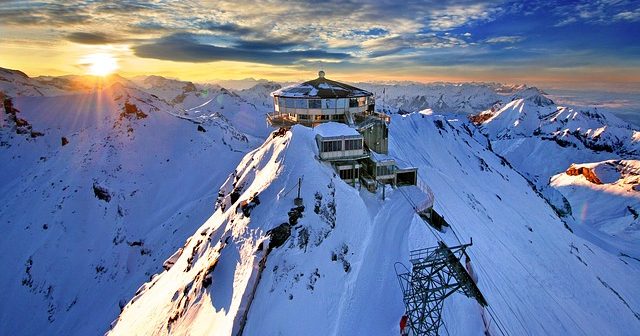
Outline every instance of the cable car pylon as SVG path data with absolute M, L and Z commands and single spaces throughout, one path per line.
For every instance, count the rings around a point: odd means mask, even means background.
M 439 335 L 439 330 L 442 324 L 442 311 L 444 300 L 457 291 L 476 300 L 482 307 L 487 306 L 487 302 L 474 281 L 460 260 L 463 256 L 468 257 L 465 251 L 467 247 L 472 246 L 472 239 L 470 243 L 449 247 L 442 241 L 438 241 L 438 246 L 410 251 L 411 270 L 398 261 L 394 266 L 395 270 L 402 291 L 406 314 L 408 318 L 407 325 L 413 336 L 420 336 L 425 335 L 432 336 Z

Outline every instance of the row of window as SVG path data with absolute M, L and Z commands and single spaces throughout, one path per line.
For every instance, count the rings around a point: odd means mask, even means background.
M 330 141 L 322 141 L 321 151 L 324 152 L 339 151 L 343 150 L 342 140 L 334 140 Z M 344 150 L 357 150 L 363 148 L 363 144 L 362 139 L 348 139 L 344 141 Z
M 274 104 L 278 107 L 280 106 L 288 108 L 309 109 L 343 109 L 347 107 L 351 108 L 354 107 L 360 107 L 374 104 L 374 98 L 372 97 L 345 98 L 333 99 L 312 99 L 294 98 L 274 97 Z
M 335 141 L 323 141 L 322 144 L 322 152 L 342 151 L 342 142 L 341 140 L 337 140 Z
M 361 139 L 353 139 L 349 140 L 345 140 L 345 150 L 353 150 L 362 149 L 363 147 L 363 143 Z
M 390 175 L 394 174 L 394 167 L 393 165 L 390 165 L 386 166 L 377 166 L 376 169 L 376 176 Z
M 344 115 L 315 115 L 301 114 L 297 114 L 299 120 L 305 120 L 326 121 L 332 120 L 336 121 L 339 121 L 344 119 Z M 296 114 L 289 114 L 290 118 L 296 116 Z
M 340 170 L 339 174 L 341 179 L 349 180 L 354 179 L 358 179 L 359 177 L 359 169 L 355 168 L 357 169 L 354 169 Z

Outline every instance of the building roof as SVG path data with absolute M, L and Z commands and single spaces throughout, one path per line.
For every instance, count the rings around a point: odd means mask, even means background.
M 314 129 L 317 134 L 324 138 L 344 136 L 352 137 L 354 136 L 361 137 L 361 135 L 356 129 L 352 128 L 347 125 L 342 123 L 330 122 L 326 122 L 315 127 Z
M 371 92 L 343 83 L 327 79 L 324 75 L 324 71 L 320 71 L 318 78 L 310 81 L 285 87 L 272 93 L 272 96 L 296 98 L 343 98 L 356 97 L 373 96 Z
M 370 157 L 374 162 L 379 163 L 387 162 L 391 162 L 395 163 L 395 158 L 386 154 L 384 154 L 378 153 L 374 151 L 370 151 Z

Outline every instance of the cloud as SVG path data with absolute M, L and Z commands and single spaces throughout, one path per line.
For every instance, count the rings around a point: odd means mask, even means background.
M 234 47 L 238 49 L 251 50 L 283 50 L 292 48 L 300 45 L 299 43 L 281 40 L 242 40 L 235 43 Z
M 633 11 L 626 11 L 616 14 L 614 17 L 615 20 L 634 21 L 639 21 L 640 19 L 640 8 Z
M 104 44 L 111 44 L 120 42 L 122 41 L 108 36 L 106 34 L 97 32 L 93 33 L 87 32 L 74 32 L 66 35 L 66 39 L 72 42 L 83 44 L 97 45 Z
M 23 38 L 21 29 L 32 30 L 33 40 L 42 39 L 57 42 L 61 39 L 88 45 L 126 43 L 140 57 L 186 62 L 206 62 L 224 60 L 283 65 L 299 65 L 321 59 L 339 63 L 340 67 L 395 66 L 400 62 L 417 66 L 436 64 L 448 65 L 474 64 L 479 67 L 497 64 L 523 64 L 569 51 L 567 61 L 578 59 L 609 64 L 614 63 L 637 64 L 640 50 L 634 42 L 640 10 L 631 0 L 578 0 L 574 2 L 529 2 L 515 3 L 509 0 L 405 0 L 400 7 L 396 0 L 363 1 L 359 0 L 328 0 L 320 4 L 315 0 L 268 1 L 258 2 L 246 0 L 143 1 L 98 2 L 91 0 L 64 2 L 49 0 L 10 2 L 0 0 L 0 26 L 3 45 L 7 39 Z
M 493 37 L 486 40 L 486 42 L 492 44 L 509 43 L 511 44 L 523 41 L 525 38 L 521 36 L 500 36 L 496 37 Z
M 351 54 L 310 49 L 302 50 L 268 50 L 257 48 L 252 49 L 236 47 L 225 47 L 199 42 L 195 36 L 187 34 L 177 34 L 158 39 L 152 42 L 136 46 L 132 49 L 138 57 L 184 62 L 236 61 L 278 65 L 291 65 L 303 60 L 308 60 L 312 59 L 340 61 L 350 59 Z
M 62 3 L 42 2 L 31 2 L 26 1 L 22 2 L 0 2 L 0 22 L 5 25 L 35 25 L 62 26 L 86 23 L 91 21 L 92 15 L 81 6 L 71 5 Z
M 561 18 L 559 22 L 555 24 L 555 27 L 560 27 L 579 22 L 590 24 L 608 25 L 621 21 L 628 21 L 632 22 L 640 20 L 640 9 L 630 1 L 622 0 L 595 0 L 583 0 L 576 3 L 569 3 L 550 7 L 550 12 Z
M 201 28 L 213 32 L 229 33 L 238 34 L 248 34 L 257 32 L 254 29 L 233 23 L 221 23 L 213 21 L 206 21 L 204 22 L 199 22 L 198 25 Z
M 470 4 L 449 6 L 432 12 L 429 22 L 429 27 L 434 31 L 445 31 L 460 27 L 461 27 L 472 22 L 481 21 L 487 21 L 493 19 L 500 10 L 499 7 L 480 3 L 469 5 Z

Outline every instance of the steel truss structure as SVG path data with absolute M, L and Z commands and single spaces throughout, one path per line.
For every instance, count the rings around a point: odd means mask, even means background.
M 442 308 L 445 299 L 454 293 L 458 291 L 475 300 L 484 307 L 488 304 L 479 289 L 461 262 L 462 256 L 466 256 L 465 249 L 473 243 L 459 245 L 451 248 L 441 241 L 437 244 L 439 246 L 411 251 L 410 256 L 411 270 L 407 269 L 402 263 L 396 263 L 396 272 L 402 291 L 408 321 L 407 325 L 413 336 L 432 335 L 439 335 L 439 330 L 442 324 Z M 399 264 L 403 268 L 398 272 Z

